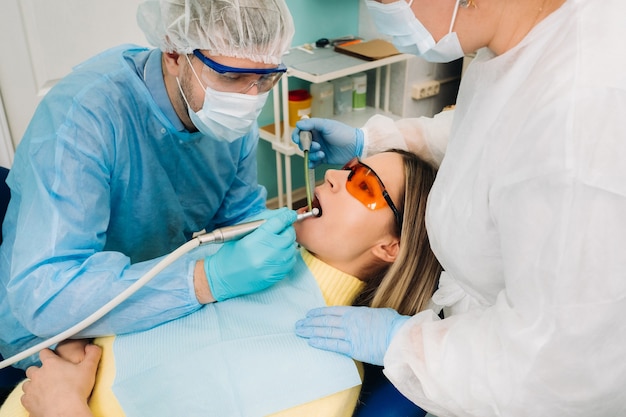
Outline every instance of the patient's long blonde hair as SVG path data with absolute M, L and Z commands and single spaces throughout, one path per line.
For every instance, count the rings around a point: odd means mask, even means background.
M 436 170 L 414 154 L 403 150 L 393 149 L 386 151 L 400 154 L 403 158 L 405 174 L 405 182 L 403 192 L 403 200 L 397 204 L 400 208 L 403 220 L 400 235 L 400 249 L 394 264 L 380 263 L 370 266 L 365 289 L 357 299 L 354 305 L 368 305 L 372 307 L 390 307 L 405 315 L 412 315 L 426 308 L 429 301 L 437 286 L 442 268 L 431 250 L 425 224 L 425 217 L 427 197 L 436 176 Z M 397 227 L 393 225 L 395 230 L 394 234 L 398 235 Z

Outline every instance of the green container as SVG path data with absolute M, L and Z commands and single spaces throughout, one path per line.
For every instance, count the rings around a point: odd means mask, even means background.
M 351 76 L 353 83 L 352 106 L 353 110 L 364 110 L 366 107 L 367 83 L 367 75 L 364 73 L 358 73 Z

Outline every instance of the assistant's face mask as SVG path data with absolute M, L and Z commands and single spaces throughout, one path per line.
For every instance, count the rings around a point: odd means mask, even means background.
M 463 56 L 464 54 L 457 36 L 452 30 L 455 22 L 460 0 L 456 0 L 454 11 L 448 33 L 437 43 L 430 33 L 416 17 L 410 7 L 412 0 L 408 3 L 404 0 L 400 0 L 393 3 L 384 4 L 371 0 L 365 1 L 379 32 L 386 35 L 392 36 L 392 42 L 400 52 L 417 55 L 431 62 L 450 62 Z
M 187 105 L 189 117 L 196 128 L 202 133 L 218 140 L 232 142 L 248 133 L 261 112 L 270 92 L 255 95 L 217 91 L 205 86 L 205 96 L 202 108 L 196 112 L 193 111 L 182 89 L 178 78 L 176 78 L 179 89 Z M 202 84 L 193 67 L 189 61 L 190 66 L 201 86 Z

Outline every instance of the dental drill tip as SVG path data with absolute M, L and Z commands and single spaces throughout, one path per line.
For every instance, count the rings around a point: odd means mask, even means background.
M 297 215 L 296 222 L 298 222 L 306 219 L 311 217 L 315 217 L 318 215 L 315 213 L 319 213 L 319 210 L 316 208 L 315 207 L 312 211 L 308 211 Z
M 310 217 L 313 217 L 313 213 L 310 211 L 308 211 L 297 215 L 296 222 L 299 222 Z
M 311 210 L 311 212 L 315 217 L 319 217 L 320 216 L 320 212 L 319 208 L 316 207 Z

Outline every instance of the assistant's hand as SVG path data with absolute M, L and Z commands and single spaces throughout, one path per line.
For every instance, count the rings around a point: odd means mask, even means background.
M 309 154 L 309 160 L 311 169 L 321 163 L 339 164 L 343 164 L 347 162 L 355 156 L 361 156 L 363 151 L 364 141 L 364 135 L 361 129 L 352 127 L 337 121 L 330 119 L 313 118 L 299 120 L 296 124 L 296 128 L 292 134 L 292 141 L 300 146 L 300 130 L 311 131 L 313 140 Z
M 295 264 L 296 254 L 295 231 L 291 226 L 296 219 L 296 211 L 284 208 L 279 210 L 255 231 L 239 240 L 225 243 L 222 248 L 213 255 L 206 258 L 204 264 L 204 268 L 210 288 L 214 298 L 219 301 L 245 294 L 261 291 L 282 279 L 291 271 Z
M 101 349 L 97 346 L 89 344 L 84 347 L 84 357 L 81 362 L 75 363 L 61 357 L 49 349 L 45 349 L 40 352 L 41 367 L 29 367 L 26 372 L 26 376 L 30 379 L 23 384 L 24 394 L 21 398 L 22 405 L 27 409 L 31 417 L 47 417 L 66 416 L 81 417 L 92 416 L 87 404 L 88 399 L 94 386 L 97 367 L 101 354 Z
M 296 322 L 296 334 L 301 337 L 308 338 L 308 343 L 314 347 L 343 354 L 360 361 L 382 366 L 385 353 L 393 337 L 399 329 L 410 317 L 401 315 L 394 310 L 389 308 L 350 307 L 345 306 L 315 308 L 308 312 L 305 318 Z

